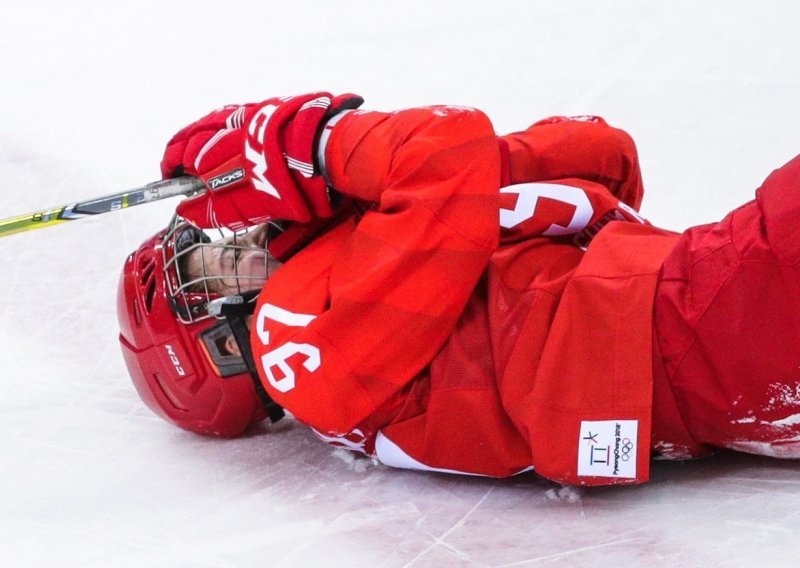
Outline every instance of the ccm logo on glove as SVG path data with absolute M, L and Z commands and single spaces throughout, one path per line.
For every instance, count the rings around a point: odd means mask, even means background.
M 234 230 L 276 219 L 303 223 L 332 217 L 334 212 L 326 182 L 313 163 L 319 134 L 330 117 L 343 110 L 356 108 L 364 101 L 359 96 L 348 94 L 335 97 L 326 91 L 291 97 L 277 97 L 253 104 L 225 106 L 194 122 L 177 133 L 168 144 L 161 164 L 162 176 L 166 178 L 187 174 L 199 177 L 210 190 L 178 203 L 177 213 L 201 228 L 225 227 Z

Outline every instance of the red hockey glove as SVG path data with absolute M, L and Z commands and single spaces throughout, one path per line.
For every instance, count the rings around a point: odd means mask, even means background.
M 167 145 L 161 165 L 163 179 L 186 174 L 200 177 L 208 187 L 206 192 L 177 204 L 177 213 L 202 228 L 226 227 L 234 230 L 274 219 L 307 222 L 313 219 L 329 217 L 333 213 L 325 181 L 314 166 L 314 156 L 320 128 L 328 117 L 343 109 L 358 108 L 364 99 L 351 94 L 334 97 L 325 91 L 292 97 L 271 98 L 259 103 L 226 106 L 211 113 L 178 132 Z

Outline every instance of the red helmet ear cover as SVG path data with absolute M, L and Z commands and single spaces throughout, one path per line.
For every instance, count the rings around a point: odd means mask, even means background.
M 159 233 L 144 244 L 126 260 L 119 284 L 117 309 L 120 327 L 120 342 L 125 362 L 137 392 L 146 405 L 158 414 L 182 428 L 204 435 L 227 437 L 239 436 L 251 424 L 265 418 L 266 414 L 258 399 L 250 376 L 247 372 L 222 379 L 201 351 L 198 335 L 216 322 L 212 319 L 190 324 L 181 324 L 169 306 L 164 283 L 163 259 L 159 244 L 164 233 Z

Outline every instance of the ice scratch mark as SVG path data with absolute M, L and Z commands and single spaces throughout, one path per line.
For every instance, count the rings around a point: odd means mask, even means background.
M 761 478 L 753 477 L 726 477 L 725 480 L 740 481 L 751 483 L 756 487 L 761 484 L 767 483 L 776 484 L 796 485 L 800 484 L 800 479 L 796 480 L 790 479 L 770 479 L 765 477 Z
M 439 537 L 432 537 L 435 539 L 418 554 L 403 566 L 403 568 L 409 568 L 429 551 L 437 545 L 441 545 L 456 554 L 472 561 L 477 562 L 475 559 L 461 552 L 445 542 L 446 538 L 457 529 L 463 527 L 466 521 L 483 503 L 491 494 L 494 490 L 494 486 L 486 492 L 484 496 L 444 533 Z
M 742 527 L 754 532 L 767 533 L 771 532 L 785 534 L 793 534 L 794 531 L 790 528 L 772 523 L 763 523 L 747 521 L 731 521 L 729 520 L 724 522 L 727 525 Z
M 595 550 L 608 547 L 643 540 L 639 537 L 632 537 L 632 538 L 616 540 L 595 545 L 577 548 L 553 554 L 542 556 L 500 565 L 499 568 L 507 568 L 526 565 L 530 563 L 557 559 L 561 559 L 570 555 L 583 552 Z

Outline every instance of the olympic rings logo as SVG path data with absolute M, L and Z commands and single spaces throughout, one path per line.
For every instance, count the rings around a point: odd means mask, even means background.
M 621 449 L 620 447 L 621 454 L 620 459 L 625 462 L 629 461 L 634 447 L 633 444 L 629 438 L 622 439 Z

